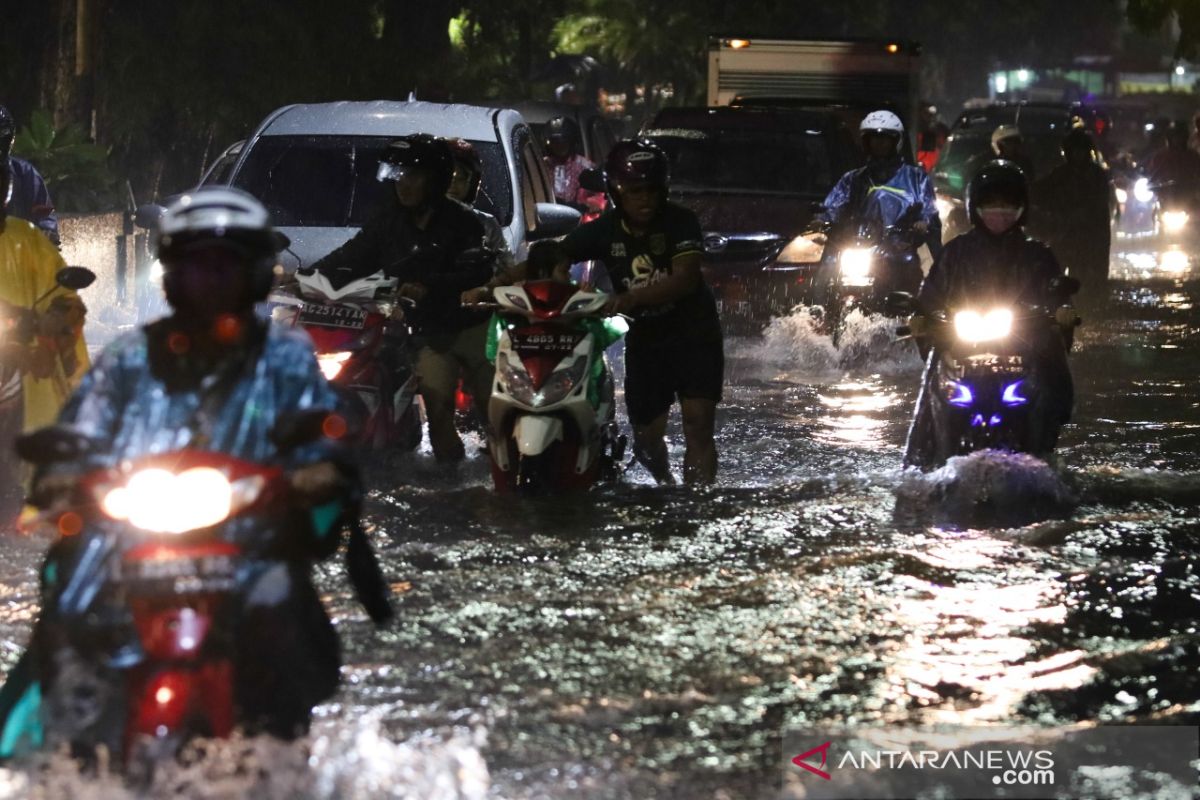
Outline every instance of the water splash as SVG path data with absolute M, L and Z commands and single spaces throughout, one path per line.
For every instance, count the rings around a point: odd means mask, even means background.
M 855 310 L 847 316 L 839 345 L 835 347 L 827 333 L 823 331 L 819 310 L 809 307 L 798 307 L 790 315 L 774 318 L 765 329 L 762 341 L 753 355 L 765 365 L 785 365 L 796 378 L 825 378 L 847 372 L 895 374 L 918 371 L 921 365 L 916 349 L 910 341 L 896 341 L 897 320 L 887 317 Z
M 922 519 L 931 517 L 940 524 L 974 527 L 1027 525 L 1047 518 L 1066 515 L 1079 504 L 1078 498 L 1059 473 L 1045 462 L 1028 454 L 984 450 L 964 456 L 953 457 L 940 469 L 927 473 L 910 470 L 904 473 L 896 490 L 896 515 L 901 518 Z
M 318 722 L 309 738 L 290 743 L 268 737 L 199 740 L 188 746 L 179 760 L 155 763 L 154 774 L 137 786 L 111 768 L 103 757 L 93 769 L 84 769 L 65 753 L 42 755 L 0 771 L 0 800 L 70 798 L 77 800 L 119 800 L 123 798 L 166 797 L 196 800 L 254 797 L 263 800 L 366 800 L 376 798 L 409 798 L 425 800 L 484 800 L 490 787 L 490 776 L 480 751 L 487 738 L 483 729 L 455 732 L 445 739 L 426 733 L 398 743 L 387 738 L 382 726 L 382 713 L 377 710 L 350 723 L 343 721 Z

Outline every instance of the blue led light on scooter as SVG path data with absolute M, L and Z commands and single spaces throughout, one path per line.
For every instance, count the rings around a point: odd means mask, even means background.
M 1002 421 L 1001 417 L 997 415 L 993 415 L 990 420 L 989 423 L 992 427 L 1000 425 Z
M 970 388 L 966 384 L 955 382 L 952 385 L 956 393 L 947 400 L 949 404 L 961 407 L 969 407 L 974 401 L 973 394 Z
M 1028 403 L 1028 398 L 1018 393 L 1024 381 L 1020 380 L 1006 386 L 1003 391 L 1002 396 L 1002 402 L 1006 405 L 1011 406 L 1022 405 Z
M 971 427 L 981 427 L 985 426 L 985 422 L 983 416 L 980 414 L 976 414 L 971 420 Z

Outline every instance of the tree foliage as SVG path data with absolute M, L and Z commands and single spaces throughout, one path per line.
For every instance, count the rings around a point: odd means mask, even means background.
M 108 153 L 104 148 L 89 141 L 85 132 L 78 126 L 72 125 L 59 129 L 54 127 L 51 115 L 45 109 L 33 112 L 28 125 L 19 131 L 14 146 L 14 154 L 34 163 L 43 177 L 58 209 L 65 212 L 83 212 L 101 210 L 110 206 L 114 198 L 114 177 L 108 166 Z

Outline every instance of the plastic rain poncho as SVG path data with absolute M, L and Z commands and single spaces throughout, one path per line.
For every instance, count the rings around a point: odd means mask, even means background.
M 34 225 L 24 220 L 9 217 L 0 224 L 0 300 L 29 309 L 37 299 L 56 286 L 56 273 L 66 265 L 57 250 Z M 79 336 L 74 344 L 74 359 L 66 359 L 73 368 L 68 372 L 61 357 L 54 359 L 53 374 L 45 378 L 37 378 L 27 373 L 22 378 L 25 410 L 24 430 L 28 431 L 52 423 L 72 390 L 88 367 L 88 356 L 83 337 Z M 45 311 L 56 296 L 76 296 L 72 291 L 61 289 L 39 303 L 38 310 Z M 51 346 L 49 342 L 38 342 L 37 347 Z

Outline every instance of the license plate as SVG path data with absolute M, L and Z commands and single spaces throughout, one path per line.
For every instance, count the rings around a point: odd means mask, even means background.
M 301 310 L 298 321 L 302 325 L 310 325 L 318 327 L 339 328 L 358 330 L 364 328 L 367 317 L 367 311 L 352 306 L 316 304 L 305 304 Z
M 534 353 L 543 354 L 558 354 L 565 355 L 572 352 L 587 334 L 579 331 L 524 331 L 518 330 L 510 332 L 510 340 L 514 350 L 523 355 Z
M 122 567 L 122 577 L 125 581 L 140 582 L 174 581 L 181 579 L 195 579 L 203 581 L 216 580 L 233 580 L 236 570 L 235 559 L 228 555 L 214 554 L 205 556 L 182 558 L 151 558 L 125 561 Z

